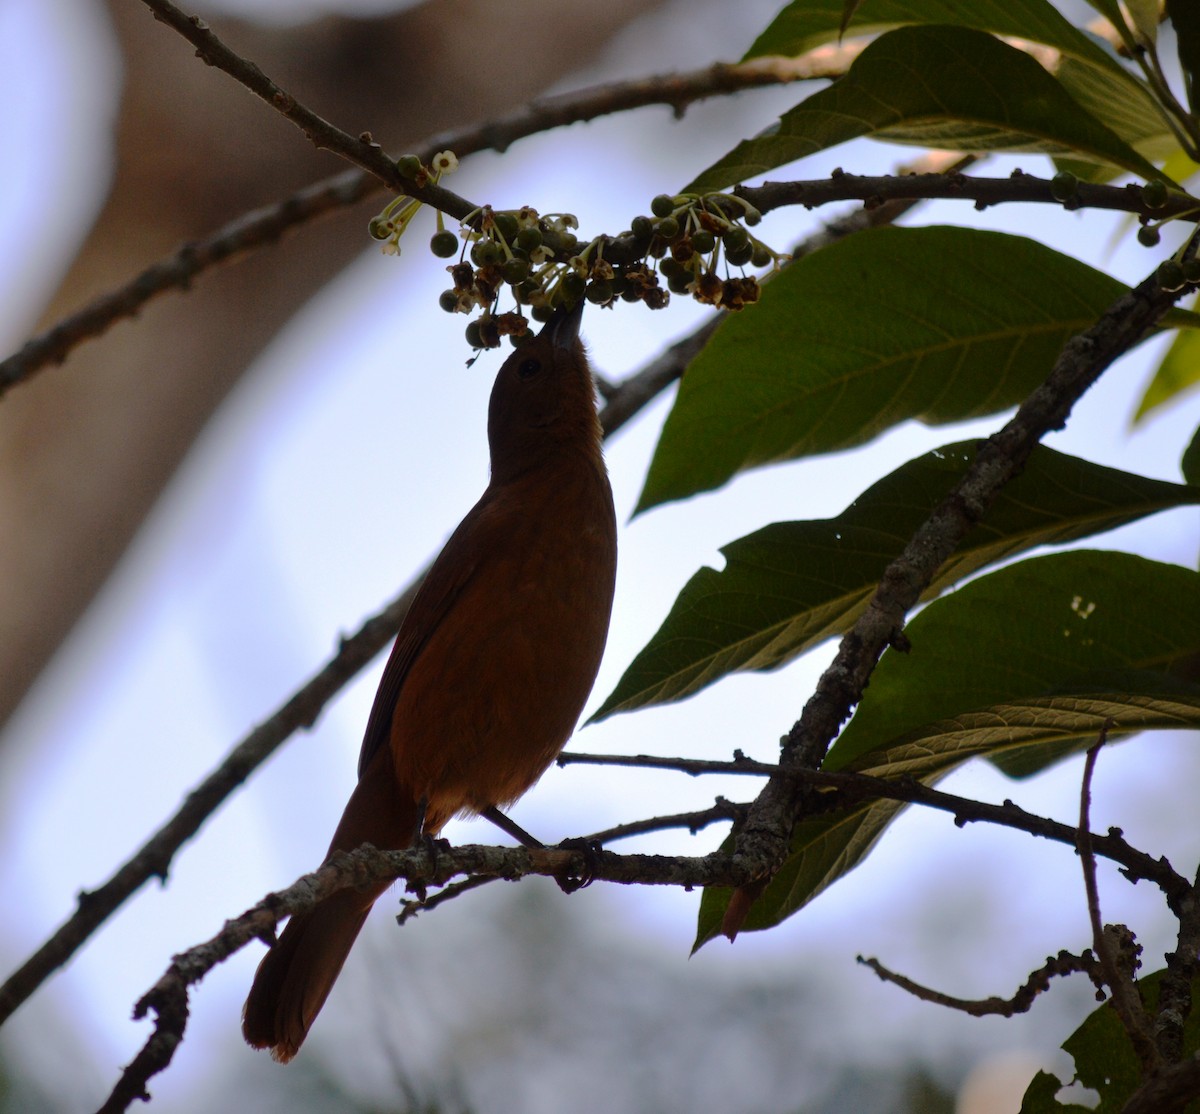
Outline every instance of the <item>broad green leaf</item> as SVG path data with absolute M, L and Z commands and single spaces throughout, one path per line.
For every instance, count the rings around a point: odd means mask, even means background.
M 1200 483 L 1200 428 L 1198 428 L 1192 437 L 1187 448 L 1184 453 L 1181 462 L 1181 471 L 1186 480 L 1190 484 Z
M 1072 25 L 1047 0 L 862 0 L 849 23 L 848 32 L 854 36 L 876 35 L 901 26 L 933 24 L 962 27 L 1029 40 L 1053 47 L 1064 54 L 1114 71 L 1122 68 L 1095 40 Z M 839 34 L 845 0 L 796 0 L 784 7 L 748 50 L 743 60 L 772 55 L 797 56 L 834 40 Z
M 1146 85 L 1125 71 L 1093 66 L 1065 56 L 1055 71 L 1056 78 L 1081 107 L 1119 136 L 1144 158 L 1157 164 L 1166 161 L 1179 150 L 1178 140 Z M 1108 182 L 1123 172 L 1116 166 L 1067 157 L 1054 160 L 1060 169 L 1069 170 L 1085 180 L 1096 182 Z M 1174 175 L 1164 168 L 1163 177 L 1174 180 Z
M 882 228 L 850 237 L 796 261 L 765 285 L 759 303 L 727 318 L 688 369 L 654 455 L 637 511 L 718 487 L 745 469 L 859 445 L 908 418 L 934 425 L 990 414 L 1015 404 L 1045 378 L 1066 339 L 1090 325 L 1126 289 L 1113 278 L 1027 238 L 953 227 Z M 1198 319 L 1179 310 L 1167 323 L 1195 325 Z
M 1193 705 L 1200 723 L 1200 685 L 1192 679 L 1196 655 L 1200 655 L 1200 574 L 1123 553 L 1083 550 L 1030 559 L 998 570 L 929 605 L 907 628 L 912 653 L 886 652 L 872 677 L 869 694 L 827 756 L 827 769 L 870 768 L 879 774 L 942 772 L 947 756 L 961 757 L 1035 742 L 1052 742 L 1094 735 L 1107 714 L 1126 728 L 1189 726 Z M 972 717 L 966 730 L 959 727 L 959 717 Z
M 849 630 L 866 604 L 884 570 L 939 501 L 964 474 L 974 458 L 975 442 L 963 442 L 936 450 L 908 463 L 867 490 L 843 514 L 828 520 L 776 523 L 723 547 L 725 569 L 701 568 L 684 588 L 662 626 L 631 665 L 592 720 L 646 706 L 684 699 L 734 671 L 775 669 L 827 638 Z M 1095 534 L 1163 509 L 1200 502 L 1200 490 L 1127 474 L 1038 446 L 1021 475 L 1008 485 L 988 512 L 986 523 L 972 531 L 934 580 L 924 598 L 930 598 L 979 569 L 1041 544 L 1057 544 Z
M 1133 32 L 1142 45 L 1153 47 L 1157 40 L 1160 0 L 1125 0 L 1125 5 L 1130 17 Z
M 1135 425 L 1153 410 L 1171 401 L 1200 382 L 1200 334 L 1193 331 L 1183 331 L 1178 334 L 1163 359 L 1143 394 L 1132 420 Z
M 839 38 L 844 35 L 856 11 L 860 6 L 863 0 L 843 0 L 843 11 L 839 27 Z
M 1179 59 L 1187 87 L 1190 104 L 1196 106 L 1200 93 L 1200 6 L 1193 0 L 1167 0 L 1166 9 L 1176 33 Z
M 1057 1093 L 1074 1080 L 1062 1081 L 1049 1072 L 1039 1072 L 1027 1089 L 1020 1114 L 1118 1114 L 1143 1080 L 1139 1059 L 1116 1009 L 1110 1000 L 1094 1010 L 1062 1045 L 1075 1064 L 1075 1080 L 1099 1095 L 1099 1105 L 1083 1106 L 1058 1102 Z M 1165 970 L 1143 975 L 1137 982 L 1138 992 L 1148 1011 L 1156 1011 Z M 1184 1056 L 1193 1055 L 1200 1047 L 1200 1011 L 1193 1009 L 1184 1025 L 1182 1051 Z M 1194 1002 L 1200 994 L 1200 978 L 1192 981 L 1191 995 Z
M 1110 739 L 1145 729 L 1194 729 L 1200 725 L 1200 573 L 1117 552 L 1076 551 L 1023 561 L 982 577 L 928 605 L 908 626 L 910 653 L 886 652 L 855 715 L 826 758 L 827 770 L 849 769 L 884 778 L 910 777 L 932 785 L 971 757 L 1012 755 L 1022 747 L 1057 745 L 1063 755 L 1111 722 Z M 881 802 L 804 821 L 784 869 L 755 905 L 746 928 L 766 928 L 785 919 L 861 861 L 897 810 L 895 803 Z M 716 892 L 702 911 L 707 925 L 717 922 L 727 898 Z
M 983 32 L 948 26 L 900 26 L 870 43 L 840 80 L 814 94 L 782 116 L 775 128 L 740 144 L 686 187 L 688 193 L 719 190 L 827 148 L 864 135 L 893 142 L 963 150 L 1018 150 L 1072 156 L 1087 161 L 1113 165 L 1150 178 L 1158 171 L 1115 133 L 1088 113 L 1029 55 Z

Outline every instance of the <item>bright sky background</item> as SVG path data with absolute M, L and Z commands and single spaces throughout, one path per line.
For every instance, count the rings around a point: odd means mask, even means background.
M 464 369 L 463 320 L 432 310 L 445 279 L 417 227 L 400 260 L 383 258 L 365 242 L 361 258 L 295 318 L 217 415 L 96 604 L 8 729 L 0 757 L 0 958 L 6 974 L 68 915 L 78 889 L 103 881 L 231 746 L 325 662 L 338 638 L 385 602 L 431 557 L 486 484 L 485 406 L 497 354 Z M 1009 993 L 1047 953 L 1088 944 L 1078 863 L 1068 851 L 979 826 L 960 833 L 947 817 L 910 810 L 865 866 L 779 930 L 704 949 L 688 967 L 754 971 L 772 963 L 819 962 L 844 969 L 846 991 L 878 1017 L 914 1018 L 903 1039 L 920 1046 L 972 1024 L 907 1001 L 852 965 L 859 951 L 962 995 Z M 36 1062 L 46 1056 L 42 1025 L 58 1030 L 50 1070 L 67 1053 L 79 1067 L 63 1089 L 85 1105 L 108 1087 L 149 1031 L 127 1020 L 132 1003 L 160 974 L 171 954 L 213 934 L 223 921 L 318 863 L 354 780 L 355 756 L 383 658 L 259 773 L 179 856 L 168 888 L 148 887 L 4 1030 L 5 1047 Z M 0 180 L 0 348 L 15 350 L 89 219 L 109 170 L 102 140 L 115 102 L 111 45 L 88 0 L 8 0 L 0 5 L 0 89 L 13 153 Z M 696 567 L 721 563 L 717 547 L 773 520 L 833 516 L 872 481 L 926 448 L 990 432 L 1002 418 L 944 430 L 906 427 L 855 453 L 756 472 L 716 492 L 627 521 L 668 403 L 660 401 L 610 444 L 608 458 L 622 531 L 620 575 L 610 643 L 591 706 L 608 693 Z M 463 196 L 578 213 L 584 234 L 614 230 L 798 97 L 794 90 L 694 111 L 677 126 L 664 108 L 560 132 L 467 161 L 451 184 Z M 798 713 L 828 650 L 782 673 L 736 677 L 685 703 L 588 727 L 572 745 L 577 750 L 728 757 L 736 746 L 767 761 Z M 551 771 L 513 812 L 519 823 L 548 840 L 753 793 L 751 782 L 575 767 Z M 1195 397 L 1131 432 L 1128 421 L 1158 341 L 1113 368 L 1052 446 L 1101 462 L 1177 481 L 1179 453 L 1200 420 Z M 1094 827 L 1120 824 L 1132 842 L 1192 870 L 1200 840 L 1162 805 L 1162 788 L 1199 772 L 1192 737 L 1164 736 L 1105 752 L 1096 777 Z M 1121 232 L 1121 218 L 1009 207 L 976 214 L 961 204 L 928 206 L 919 218 L 1022 232 L 1134 282 L 1158 259 Z M 235 1018 L 260 948 L 218 969 L 197 992 L 185 1051 L 153 1088 L 158 1111 L 186 1111 L 216 1057 L 243 1056 Z M 575 84 L 737 55 L 775 5 L 759 0 L 713 43 L 703 19 L 650 18 Z M 676 297 L 668 312 L 588 310 L 583 327 L 598 371 L 620 379 L 702 318 L 701 308 Z M 579 898 L 618 931 L 641 936 L 682 967 L 694 932 L 695 895 L 597 886 Z M 947 787 L 1070 819 L 1078 806 L 1078 762 L 1024 785 L 973 766 Z M 1200 542 L 1192 510 L 1124 529 L 1103 543 L 1194 567 Z M 1152 957 L 1172 944 L 1155 893 L 1101 869 L 1106 918 L 1130 921 Z M 913 152 L 861 143 L 806 162 L 795 176 L 888 171 Z M 830 211 L 775 214 L 761 231 L 783 249 Z M 700 837 L 661 835 L 636 847 L 703 853 L 720 837 L 716 829 Z M 1030 1044 L 1037 1021 L 987 1029 L 998 1048 Z M 1045 159 L 994 159 L 985 173 L 1046 172 Z M 488 824 L 448 828 L 451 841 L 498 841 Z M 427 917 L 405 935 L 458 915 L 453 907 Z M 40 142 L 53 119 L 58 142 Z

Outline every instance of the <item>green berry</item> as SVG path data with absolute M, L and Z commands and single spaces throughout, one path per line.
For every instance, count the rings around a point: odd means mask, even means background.
M 1061 203 L 1066 203 L 1076 198 L 1079 182 L 1075 174 L 1067 171 L 1061 171 L 1052 178 L 1050 185 L 1050 191 L 1053 198 Z
M 459 240 L 455 233 L 449 230 L 443 230 L 434 234 L 430 242 L 431 250 L 435 256 L 442 258 L 450 258 L 459 251 Z
M 465 337 L 470 347 L 474 349 L 480 349 L 484 347 L 484 343 L 482 334 L 480 324 L 477 320 L 473 320 L 466 325 L 465 333 Z
M 691 272 L 686 270 L 681 273 L 668 275 L 668 288 L 672 293 L 681 294 L 687 293 L 687 287 L 693 280 L 693 276 Z
M 603 304 L 612 300 L 614 296 L 613 284 L 606 280 L 593 282 L 588 285 L 585 291 L 585 296 L 588 301 L 594 304 Z
M 668 241 L 673 240 L 680 235 L 680 225 L 678 220 L 673 217 L 669 216 L 660 220 L 657 226 L 657 231 L 659 236 Z
M 753 246 L 748 242 L 736 248 L 726 248 L 726 260 L 732 266 L 743 266 L 751 262 L 753 255 Z
M 722 241 L 727 252 L 740 250 L 749 244 L 750 240 L 749 234 L 742 226 L 734 225 L 722 234 Z
M 520 228 L 515 237 L 515 246 L 527 253 L 535 250 L 542 245 L 543 238 L 540 230 L 532 226 Z
M 752 266 L 760 268 L 769 266 L 774 262 L 774 257 L 769 249 L 763 244 L 756 241 L 753 245 L 753 249 L 751 260 Z
M 1186 281 L 1193 284 L 1200 283 L 1200 258 L 1192 258 L 1183 263 L 1183 271 Z
M 653 199 L 651 205 L 651 210 L 654 216 L 661 218 L 670 217 L 674 212 L 676 207 L 674 199 L 670 196 L 665 194 L 660 194 Z
M 522 333 L 515 333 L 509 334 L 509 338 L 511 345 L 515 348 L 521 347 L 529 343 L 534 339 L 535 335 L 531 330 L 527 329 Z
M 516 217 L 512 212 L 503 211 L 494 214 L 494 223 L 497 230 L 507 241 L 511 241 L 518 233 L 519 225 Z
M 1146 225 L 1139 228 L 1137 234 L 1138 242 L 1144 246 L 1149 247 L 1155 247 L 1160 241 L 1161 237 L 1159 229 L 1155 226 Z
M 741 218 L 746 225 L 752 227 L 756 226 L 762 221 L 762 215 L 760 211 L 753 207 L 749 207 L 742 216 Z
M 477 266 L 482 267 L 496 265 L 502 262 L 504 258 L 503 249 L 494 240 L 484 238 L 478 241 L 473 246 L 471 252 L 471 259 Z
M 417 155 L 407 154 L 396 160 L 396 167 L 401 176 L 411 180 L 417 178 L 423 170 L 423 164 Z
M 712 251 L 715 246 L 715 237 L 712 232 L 702 229 L 692 234 L 691 241 L 693 249 L 702 254 L 706 254 Z
M 1142 188 L 1142 201 L 1148 209 L 1159 209 L 1166 205 L 1168 198 L 1167 186 L 1161 180 L 1155 179 L 1146 183 Z
M 1161 263 L 1156 270 L 1156 278 L 1161 288 L 1170 292 L 1181 290 L 1186 283 L 1184 268 L 1177 261 L 1170 259 Z
M 584 277 L 576 272 L 571 271 L 562 278 L 561 287 L 564 296 L 568 302 L 573 303 L 583 296 L 586 286 L 586 281 Z
M 647 241 L 653 234 L 654 229 L 652 220 L 645 216 L 636 216 L 631 223 L 631 232 L 637 241 Z
M 503 265 L 502 272 L 505 281 L 511 284 L 520 284 L 528 277 L 530 269 L 528 262 L 520 259 L 511 259 Z
M 549 306 L 532 306 L 530 312 L 531 317 L 536 321 L 540 323 L 544 323 L 550 320 L 554 312 L 553 308 Z
M 458 294 L 452 290 L 447 290 L 442 292 L 439 298 L 439 307 L 445 311 L 452 313 L 457 311 L 458 305 Z

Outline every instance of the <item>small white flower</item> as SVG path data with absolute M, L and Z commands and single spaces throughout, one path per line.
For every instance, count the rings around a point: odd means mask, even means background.
M 451 173 L 457 169 L 459 164 L 456 155 L 450 150 L 440 152 L 433 157 L 432 162 L 432 167 L 438 174 L 446 174 Z

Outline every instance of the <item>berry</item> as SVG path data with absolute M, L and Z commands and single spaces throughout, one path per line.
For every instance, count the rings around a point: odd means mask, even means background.
M 653 199 L 651 205 L 651 210 L 654 216 L 661 218 L 670 217 L 674 212 L 676 207 L 674 199 L 670 195 L 660 194 Z
M 651 219 L 645 216 L 636 216 L 631 223 L 631 232 L 635 239 L 639 241 L 647 241 L 653 234 L 654 229 Z
M 396 166 L 400 175 L 408 179 L 416 179 L 424 169 L 421 160 L 415 155 L 411 154 L 407 154 L 396 160 Z
M 1050 184 L 1050 191 L 1053 198 L 1063 204 L 1076 198 L 1078 187 L 1078 179 L 1073 173 L 1066 171 L 1061 171 L 1054 176 Z
M 1155 247 L 1160 241 L 1161 236 L 1158 227 L 1147 225 L 1139 228 L 1137 234 L 1138 242 L 1144 246 L 1149 247 Z
M 543 236 L 540 230 L 535 227 L 529 226 L 520 229 L 517 233 L 514 242 L 516 247 L 525 252 L 532 252 L 542 245 Z
M 1185 270 L 1176 260 L 1170 259 L 1161 263 L 1156 270 L 1156 278 L 1161 288 L 1170 292 L 1181 290 L 1186 283 Z
M 576 272 L 571 271 L 562 278 L 561 287 L 563 294 L 567 302 L 574 303 L 583 295 L 586 287 L 586 281 L 584 277 Z
M 484 347 L 482 332 L 478 320 L 473 320 L 465 327 L 465 337 L 470 347 L 474 349 L 479 349 Z
M 749 244 L 750 240 L 749 234 L 744 228 L 735 225 L 722 234 L 722 241 L 727 252 L 740 250 Z
M 681 232 L 679 221 L 673 217 L 669 216 L 659 221 L 657 228 L 657 233 L 664 239 L 668 241 L 674 240 Z
M 715 246 L 715 237 L 712 232 L 702 229 L 692 234 L 691 241 L 692 248 L 697 252 L 702 254 L 706 254 L 712 251 Z
M 459 241 L 455 233 L 449 230 L 443 230 L 434 234 L 430 242 L 430 248 L 434 255 L 443 258 L 450 258 L 459 251 Z
M 751 262 L 754 250 L 751 243 L 747 242 L 736 248 L 726 248 L 726 260 L 732 266 L 743 266 Z
M 505 211 L 493 214 L 494 225 L 503 238 L 510 241 L 518 234 L 519 226 L 516 216 L 512 213 Z
M 755 242 L 752 246 L 753 247 L 751 259 L 752 266 L 760 268 L 769 266 L 773 263 L 774 258 L 770 250 L 766 246 L 759 242 Z
M 528 262 L 524 260 L 514 258 L 503 265 L 502 271 L 505 281 L 511 284 L 520 284 L 528 277 L 530 269 Z
M 604 304 L 612 301 L 614 296 L 613 283 L 606 281 L 596 281 L 588 285 L 585 291 L 585 296 L 588 301 L 594 304 Z
M 1142 188 L 1142 201 L 1148 209 L 1160 209 L 1167 203 L 1168 193 L 1166 185 L 1160 180 L 1154 179 L 1146 183 Z
M 457 311 L 459 300 L 457 292 L 451 290 L 447 290 L 442 292 L 439 298 L 439 304 L 440 308 L 447 312 L 452 313 Z

